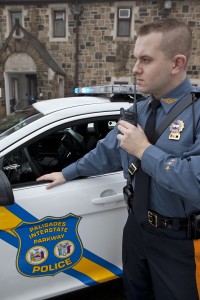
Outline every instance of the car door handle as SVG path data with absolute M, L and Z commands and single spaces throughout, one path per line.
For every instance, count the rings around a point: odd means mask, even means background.
M 102 204 L 106 204 L 114 202 L 117 202 L 124 201 L 124 198 L 123 193 L 119 193 L 119 194 L 108 196 L 96 198 L 92 200 L 92 203 L 97 205 Z

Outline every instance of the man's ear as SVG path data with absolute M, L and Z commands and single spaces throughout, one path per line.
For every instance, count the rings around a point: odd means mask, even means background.
M 180 54 L 179 54 L 175 56 L 174 59 L 174 66 L 172 71 L 172 75 L 173 73 L 174 75 L 180 72 L 181 69 L 184 69 L 184 67 L 186 64 L 187 59 L 186 58 L 184 55 Z

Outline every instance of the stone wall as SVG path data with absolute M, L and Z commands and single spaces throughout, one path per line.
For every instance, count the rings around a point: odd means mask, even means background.
M 191 28 L 193 32 L 194 40 L 192 55 L 188 68 L 188 73 L 191 79 L 200 84 L 200 9 L 199 0 L 184 0 L 172 1 L 172 9 L 168 10 L 163 9 L 163 1 L 151 0 L 153 1 L 142 0 L 144 1 L 125 1 L 115 2 L 111 1 L 105 2 L 91 1 L 88 3 L 85 1 L 79 20 L 78 35 L 79 33 L 78 58 L 78 86 L 111 84 L 118 81 L 122 81 L 132 82 L 132 69 L 134 64 L 133 51 L 135 40 L 135 35 L 130 39 L 117 39 L 114 37 L 115 19 L 115 13 L 118 5 L 132 5 L 134 13 L 134 28 L 131 28 L 135 33 L 141 24 L 153 21 L 162 17 L 175 17 L 184 20 Z M 71 3 L 66 4 L 68 7 L 68 26 L 69 36 L 68 41 L 60 42 L 53 42 L 49 40 L 50 14 L 50 5 L 46 5 L 42 4 L 36 6 L 32 5 L 23 6 L 26 12 L 24 28 L 41 41 L 56 61 L 63 69 L 67 75 L 65 86 L 65 94 L 67 95 L 74 84 L 75 71 L 76 33 L 76 21 L 74 16 L 71 12 Z M 5 7 L 0 5 L 1 46 L 6 37 L 5 35 L 7 23 L 4 11 Z

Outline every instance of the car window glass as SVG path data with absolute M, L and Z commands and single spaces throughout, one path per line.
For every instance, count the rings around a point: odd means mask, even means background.
M 40 118 L 44 116 L 32 107 L 23 110 L 19 110 L 14 112 L 10 114 L 4 118 L 0 120 L 0 139 L 2 139 L 7 136 L 18 130 L 23 127 Z
M 97 142 L 105 137 L 109 131 L 113 129 L 118 119 L 112 119 L 102 120 L 102 119 L 83 123 L 75 124 L 57 129 L 39 137 L 31 143 L 11 154 L 5 156 L 3 163 L 3 169 L 9 179 L 11 184 L 23 184 L 31 181 L 35 181 L 36 178 L 43 174 L 50 173 L 56 171 L 60 171 L 65 167 L 74 162 L 92 149 L 96 147 Z

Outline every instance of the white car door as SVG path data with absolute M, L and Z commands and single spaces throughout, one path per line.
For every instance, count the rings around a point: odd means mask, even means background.
M 122 238 L 122 232 L 127 216 L 127 210 L 123 199 L 122 188 L 126 184 L 121 170 L 117 172 L 103 175 L 77 179 L 49 190 L 46 189 L 47 183 L 32 184 L 32 182 L 14 186 L 13 191 L 15 199 L 15 204 L 5 207 L 0 207 L 0 246 L 1 252 L 0 261 L 3 272 L 0 281 L 0 298 L 5 300 L 38 299 L 43 299 L 100 283 L 117 278 L 122 274 L 121 250 Z

